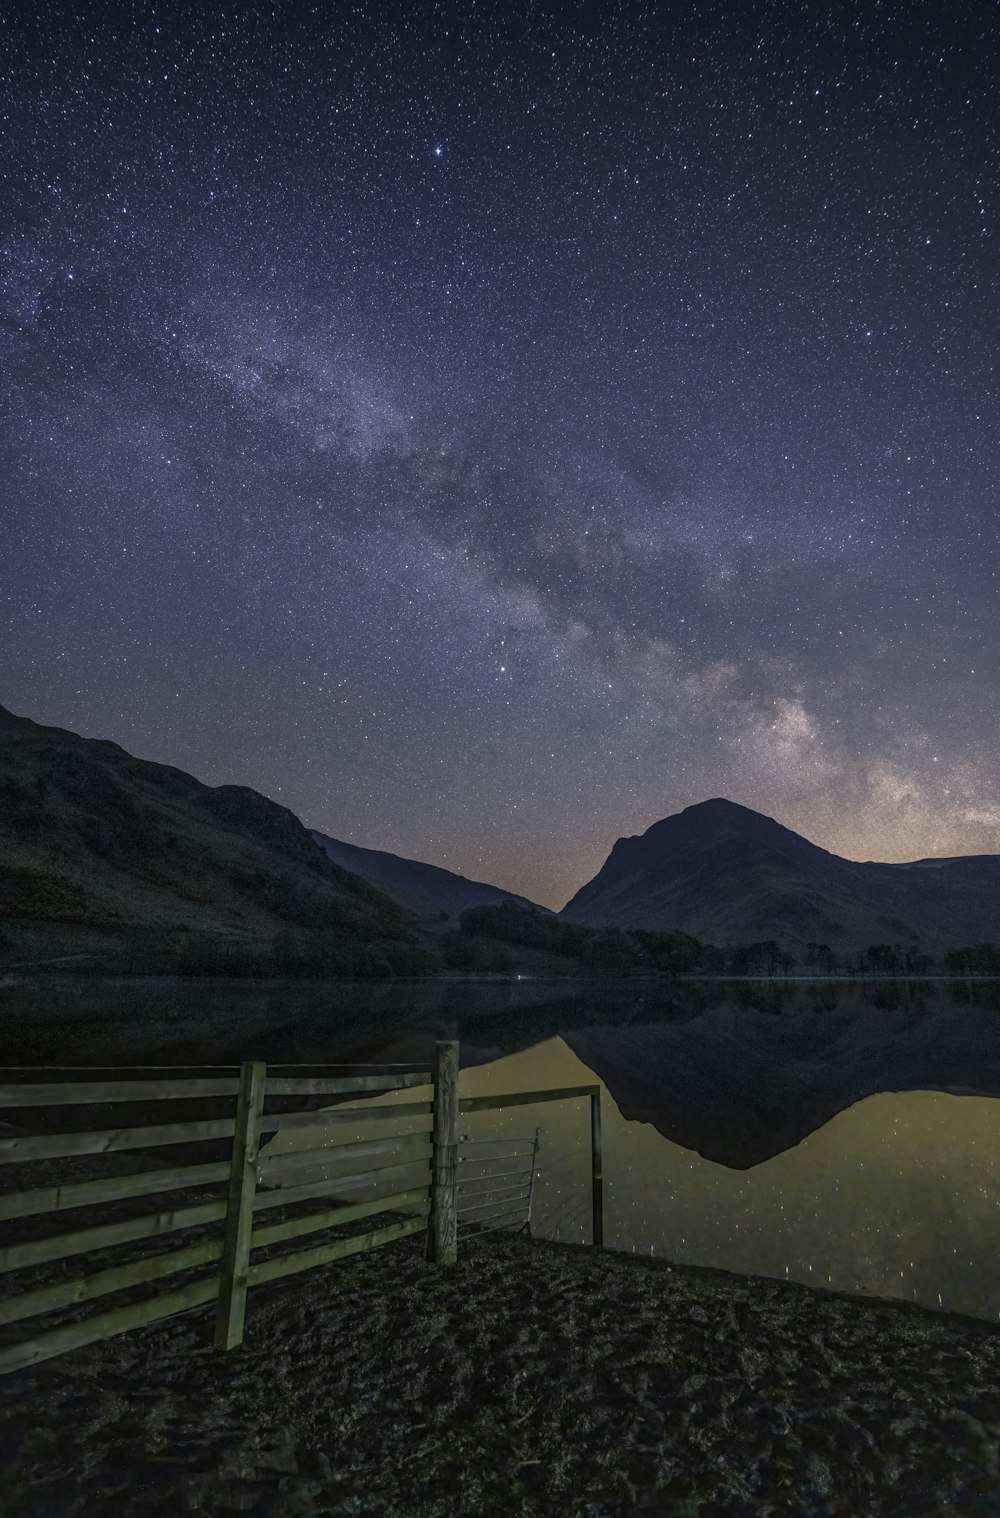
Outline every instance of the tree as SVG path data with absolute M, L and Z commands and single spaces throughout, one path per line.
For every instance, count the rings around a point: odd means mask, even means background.
M 907 974 L 920 975 L 926 974 L 930 970 L 932 963 L 931 957 L 920 950 L 919 946 L 913 945 L 906 947 L 904 965 Z
M 773 974 L 791 967 L 794 963 L 792 957 L 784 951 L 774 939 L 733 946 L 730 952 L 730 966 L 733 974 Z
M 943 966 L 950 973 L 960 975 L 980 974 L 991 975 L 1000 974 L 1000 952 L 994 944 L 987 942 L 954 948 L 947 951 L 943 957 Z
M 827 973 L 832 971 L 835 966 L 835 959 L 832 950 L 828 944 L 809 941 L 806 946 L 806 964 Z
M 869 946 L 864 953 L 871 969 L 875 973 L 892 973 L 899 970 L 899 945 L 878 944 Z

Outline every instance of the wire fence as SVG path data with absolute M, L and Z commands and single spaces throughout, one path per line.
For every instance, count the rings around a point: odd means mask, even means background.
M 541 1129 L 536 1128 L 534 1136 L 520 1138 L 510 1135 L 479 1139 L 463 1134 L 460 1138 L 459 1163 L 483 1170 L 478 1176 L 464 1171 L 457 1182 L 459 1234 L 478 1234 L 503 1229 L 531 1233 L 531 1206 Z M 483 1153 L 472 1155 L 465 1151 L 475 1148 L 481 1151 L 495 1144 L 509 1146 L 501 1154 Z M 499 1164 L 509 1167 L 499 1170 L 492 1168 Z

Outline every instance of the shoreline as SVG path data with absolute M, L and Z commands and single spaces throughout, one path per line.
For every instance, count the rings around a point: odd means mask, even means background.
M 385 987 L 418 987 L 477 985 L 508 985 L 520 983 L 602 985 L 636 984 L 669 985 L 696 983 L 743 983 L 796 984 L 808 983 L 847 984 L 945 982 L 975 984 L 1000 982 L 1000 975 L 974 972 L 967 974 L 845 971 L 822 974 L 801 970 L 772 974 L 739 974 L 641 970 L 610 970 L 584 966 L 545 973 L 531 971 L 446 973 L 423 976 L 359 977 L 258 977 L 170 975 L 160 973 L 87 971 L 82 969 L 56 969 L 46 973 L 45 966 L 57 960 L 23 965 L 13 963 L 0 966 L 0 990 L 68 980 L 122 984 L 154 982 L 200 986 L 279 988 L 288 986 Z
M 861 1298 L 794 1283 L 496 1233 L 465 1241 L 455 1267 L 425 1265 L 422 1235 L 250 1292 L 245 1343 L 227 1356 L 210 1350 L 211 1309 L 197 1310 L 0 1379 L 0 1448 L 11 1514 L 53 1511 L 70 1518 L 101 1518 L 141 1487 L 144 1513 L 209 1515 L 238 1510 L 281 1518 L 354 1514 L 440 1518 L 509 1514 L 590 1518 L 805 1515 L 838 1518 L 996 1513 L 1000 1479 L 1000 1327 L 890 1299 Z

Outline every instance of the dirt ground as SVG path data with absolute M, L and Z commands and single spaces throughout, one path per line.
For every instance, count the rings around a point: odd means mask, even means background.
M 428 1266 L 421 1235 L 251 1291 L 244 1345 L 226 1355 L 210 1348 L 212 1313 L 207 1307 L 0 1378 L 0 1513 L 5 1518 L 90 1518 L 247 1513 L 283 1518 L 370 1515 L 614 1518 L 633 1513 L 678 1518 L 780 1514 L 873 1518 L 877 1515 L 1000 1515 L 1000 1329 L 884 1299 L 861 1299 L 782 1282 L 537 1241 L 497 1232 L 463 1242 L 457 1266 Z

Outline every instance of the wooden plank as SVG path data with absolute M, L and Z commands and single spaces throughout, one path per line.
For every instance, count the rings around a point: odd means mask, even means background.
M 229 1163 L 219 1162 L 126 1174 L 77 1183 L 22 1191 L 0 1196 L 0 1221 L 35 1214 L 45 1214 L 135 1196 L 152 1194 L 225 1180 L 229 1174 Z
M 13 1070 L 33 1070 L 38 1076 L 43 1072 L 49 1075 L 55 1070 L 74 1070 L 81 1079 L 95 1079 L 99 1076 L 110 1076 L 113 1082 L 125 1070 L 138 1081 L 150 1069 L 158 1073 L 166 1069 L 176 1074 L 182 1070 L 200 1070 L 204 1076 L 207 1071 L 224 1070 L 237 1082 L 240 1077 L 240 1066 L 236 1064 L 130 1064 L 126 1067 L 119 1064 L 0 1064 L 0 1082 Z
M 6 1324 L 53 1311 L 136 1285 L 150 1282 L 218 1259 L 222 1251 L 222 1239 L 212 1239 L 87 1275 L 52 1283 L 0 1300 L 0 1324 Z
M 318 1213 L 308 1214 L 271 1225 L 255 1228 L 251 1237 L 251 1249 L 288 1240 L 385 1211 L 401 1210 L 406 1203 L 410 1211 L 420 1204 L 429 1204 L 430 1182 L 423 1186 L 359 1203 L 344 1205 Z
M 251 1265 L 249 1272 L 249 1285 L 254 1286 L 375 1248 L 406 1236 L 425 1231 L 427 1220 L 421 1217 L 406 1220 L 368 1233 L 332 1242 L 307 1251 L 294 1253 Z
M 429 1133 L 421 1132 L 374 1140 L 362 1140 L 319 1148 L 264 1156 L 258 1163 L 258 1179 L 267 1180 L 293 1169 L 314 1168 L 324 1163 L 332 1163 L 344 1158 L 390 1153 L 413 1147 L 430 1148 L 431 1140 Z
M 254 1199 L 254 1211 L 286 1205 L 336 1190 L 351 1189 L 381 1180 L 398 1179 L 401 1173 L 424 1170 L 429 1174 L 432 1163 L 430 1155 L 407 1161 L 399 1165 L 378 1167 L 344 1176 L 336 1176 L 296 1186 L 280 1186 L 265 1192 L 258 1191 Z
M 458 1149 L 458 1110 L 459 1042 L 452 1040 L 438 1040 L 435 1045 L 433 1140 L 434 1149 L 430 1227 L 428 1233 L 428 1258 L 434 1263 L 443 1265 L 454 1264 L 457 1258 L 457 1229 L 456 1192 Z
M 433 1111 L 433 1102 L 413 1102 L 383 1107 L 363 1107 L 341 1106 L 302 1113 L 292 1113 L 274 1114 L 269 1117 L 279 1131 L 329 1122 L 368 1121 L 388 1121 L 401 1117 L 430 1116 Z
M 430 1072 L 389 1077 L 379 1075 L 332 1078 L 286 1077 L 267 1077 L 266 1095 L 306 1095 L 351 1094 L 363 1092 L 375 1093 L 421 1086 L 429 1084 L 431 1080 Z
M 139 1217 L 117 1223 L 55 1235 L 47 1238 L 3 1246 L 0 1250 L 0 1274 L 6 1272 L 99 1249 L 221 1220 L 226 1214 L 226 1201 L 215 1201 Z
M 158 1294 L 147 1300 L 86 1317 L 78 1322 L 48 1331 L 28 1341 L 0 1350 L 0 1375 L 37 1364 L 49 1358 L 106 1338 L 144 1326 L 213 1300 L 217 1294 L 218 1278 L 214 1275 L 204 1280 L 191 1283 L 170 1293 Z
M 247 1281 L 261 1119 L 265 1095 L 266 1063 L 244 1062 L 241 1069 L 227 1202 L 225 1234 L 221 1261 L 219 1295 L 214 1340 L 216 1348 L 228 1351 L 242 1341 L 244 1327 Z
M 26 1083 L 7 1083 L 0 1085 L 0 1108 L 49 1106 L 216 1096 L 234 1096 L 239 1088 L 235 1078 L 191 1079 L 137 1081 Z
M 558 1088 L 536 1091 L 510 1093 L 503 1095 L 483 1096 L 462 1098 L 459 1103 L 459 1109 L 461 1113 L 496 1109 L 514 1106 L 593 1095 L 600 1088 L 592 1085 L 564 1088 Z
M 591 1146 L 592 1168 L 592 1242 L 594 1247 L 603 1249 L 603 1216 L 601 1120 L 600 1087 L 591 1097 Z
M 222 1119 L 140 1127 L 0 1139 L 0 1163 L 4 1163 L 124 1151 L 132 1149 L 231 1137 L 234 1131 L 234 1119 Z M 277 1123 L 273 1118 L 264 1120 L 262 1131 L 276 1131 Z

